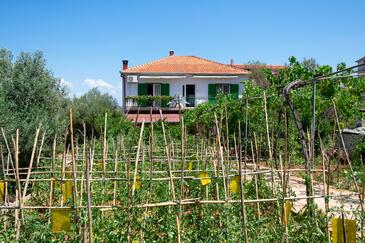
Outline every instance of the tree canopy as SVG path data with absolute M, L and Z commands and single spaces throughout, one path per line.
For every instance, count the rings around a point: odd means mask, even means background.
M 33 140 L 28 138 L 33 137 L 37 128 L 41 126 L 43 131 L 48 135 L 48 139 L 65 126 L 65 112 L 67 108 L 66 92 L 65 88 L 61 85 L 60 80 L 54 77 L 52 73 L 46 68 L 46 62 L 41 52 L 29 53 L 21 52 L 14 62 L 11 52 L 3 49 L 0 52 L 0 89 L 1 94 L 0 111 L 2 115 L 0 122 L 0 127 L 4 128 L 5 132 L 12 135 L 15 134 L 15 130 L 19 129 L 20 138 L 19 145 L 22 154 L 27 154 L 31 151 L 33 144 Z
M 104 125 L 104 118 L 106 112 L 108 115 L 107 122 L 108 120 L 108 130 L 109 134 L 116 135 L 122 133 L 126 133 L 131 127 L 131 125 L 122 114 L 122 111 L 118 104 L 116 99 L 110 95 L 101 93 L 97 88 L 93 88 L 79 98 L 74 98 L 72 102 L 72 106 L 76 119 L 76 126 L 74 126 L 78 129 L 83 130 L 83 123 L 85 123 L 87 135 L 90 136 L 92 135 L 97 136 L 101 135 Z

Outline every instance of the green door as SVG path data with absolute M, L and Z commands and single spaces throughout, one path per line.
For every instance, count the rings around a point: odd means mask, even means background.
M 237 84 L 230 84 L 230 94 L 231 94 L 233 98 L 238 99 L 239 95 L 239 85 Z
M 170 95 L 169 88 L 169 84 L 167 83 L 162 83 L 161 86 L 161 95 L 164 96 L 168 96 Z M 163 100 L 162 102 L 161 100 L 161 107 L 168 107 L 168 103 L 167 105 L 168 101 L 167 100 Z
M 147 84 L 143 83 L 138 83 L 138 96 L 146 96 L 147 94 Z M 138 101 L 137 104 L 138 102 L 138 106 L 142 107 L 146 107 L 146 101 Z
M 211 103 L 215 103 L 216 101 L 216 97 L 217 93 L 216 84 L 208 84 L 208 102 Z

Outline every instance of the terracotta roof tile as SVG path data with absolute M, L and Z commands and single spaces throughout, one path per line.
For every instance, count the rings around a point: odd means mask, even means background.
M 132 67 L 122 71 L 124 73 L 171 73 L 202 74 L 237 74 L 235 75 L 244 74 L 248 74 L 249 72 L 240 68 L 225 64 L 223 64 L 198 57 L 194 56 L 177 56 L 173 55 L 154 61 L 141 65 L 134 67 Z

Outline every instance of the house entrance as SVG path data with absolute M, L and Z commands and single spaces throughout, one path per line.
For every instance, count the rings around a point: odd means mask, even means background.
M 161 96 L 161 84 L 147 84 L 147 95 L 150 96 Z M 147 104 L 147 106 L 151 106 L 158 107 L 160 106 L 160 101 L 148 101 Z
M 195 107 L 195 85 L 191 85 L 187 84 L 186 87 L 186 102 L 187 102 L 186 106 L 189 107 Z

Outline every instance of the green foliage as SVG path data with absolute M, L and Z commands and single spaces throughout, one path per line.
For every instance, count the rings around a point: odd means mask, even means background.
M 243 129 L 247 125 L 249 138 L 253 139 L 253 131 L 259 137 L 266 134 L 264 106 L 263 96 L 265 91 L 267 99 L 268 123 L 271 136 L 278 131 L 278 145 L 282 147 L 283 127 L 278 127 L 279 114 L 286 112 L 288 118 L 289 140 L 292 155 L 301 155 L 301 148 L 298 142 L 297 130 L 286 104 L 282 96 L 282 90 L 289 83 L 296 80 L 308 80 L 332 73 L 332 68 L 327 65 L 318 65 L 314 59 L 306 59 L 301 63 L 294 57 L 290 57 L 287 67 L 275 73 L 268 69 L 260 68 L 254 69 L 248 80 L 244 80 L 245 90 L 240 100 L 235 100 L 224 97 L 219 97 L 216 104 L 203 104 L 192 110 L 186 111 L 184 115 L 189 131 L 211 136 L 211 131 L 214 126 L 214 115 L 223 120 L 222 131 L 225 135 L 226 109 L 230 136 L 237 133 L 237 125 L 240 120 L 242 134 L 244 133 Z M 333 100 L 335 102 L 340 121 L 342 126 L 351 126 L 360 118 L 364 116 L 360 111 L 362 103 L 361 93 L 365 91 L 365 78 L 354 78 L 347 75 L 351 72 L 344 72 L 335 77 L 321 80 L 317 82 L 316 105 L 316 127 L 324 141 L 328 140 L 332 136 L 334 124 Z M 312 86 L 309 85 L 291 92 L 291 98 L 300 115 L 304 131 L 310 130 L 312 115 Z M 259 141 L 263 146 L 262 151 L 267 151 L 268 145 L 265 139 Z M 347 67 L 341 63 L 337 66 L 337 70 L 343 70 Z M 248 119 L 245 125 L 245 119 L 246 113 Z
M 129 99 L 138 102 L 142 103 L 145 102 L 149 102 L 158 101 L 163 102 L 161 101 L 168 102 L 174 99 L 172 96 L 153 96 L 145 95 L 141 95 L 139 96 L 127 96 L 126 99 Z
M 198 131 L 198 134 L 209 137 L 211 135 L 211 131 L 215 123 L 215 114 L 219 121 L 221 117 L 225 117 L 226 111 L 227 109 L 227 115 L 228 121 L 231 126 L 230 128 L 232 133 L 236 129 L 238 120 L 243 118 L 243 111 L 242 113 L 243 105 L 242 100 L 237 99 L 233 96 L 229 94 L 218 94 L 215 103 L 210 102 L 204 103 L 193 109 L 184 112 L 184 121 L 190 132 L 194 133 Z
M 4 128 L 7 134 L 15 134 L 16 129 L 20 129 L 20 154 L 26 156 L 19 159 L 20 163 L 24 165 L 33 145 L 33 139 L 29 139 L 34 136 L 36 130 L 40 125 L 47 134 L 47 139 L 51 139 L 55 133 L 59 132 L 65 125 L 64 119 L 67 106 L 67 101 L 65 97 L 67 93 L 65 89 L 61 84 L 59 79 L 54 78 L 52 74 L 46 67 L 46 62 L 41 52 L 29 53 L 21 53 L 13 63 L 11 52 L 2 49 L 0 52 L 0 111 L 3 115 L 0 121 L 0 127 Z
M 114 136 L 121 134 L 126 134 L 131 131 L 132 125 L 123 114 L 115 98 L 107 94 L 102 94 L 96 87 L 78 98 L 74 98 L 72 102 L 72 107 L 74 114 L 75 129 L 80 129 L 78 130 L 83 131 L 83 123 L 85 123 L 87 135 L 89 137 L 94 136 L 98 137 L 103 133 L 105 121 L 105 113 L 107 113 L 107 126 L 109 135 Z

